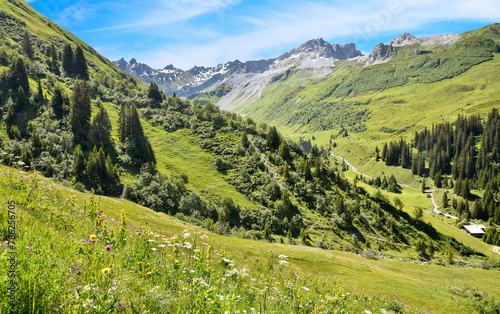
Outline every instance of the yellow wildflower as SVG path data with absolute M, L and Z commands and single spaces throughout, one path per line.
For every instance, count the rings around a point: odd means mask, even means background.
M 107 267 L 106 267 L 102 269 L 101 270 L 101 274 L 104 275 L 105 275 L 111 272 L 111 268 Z

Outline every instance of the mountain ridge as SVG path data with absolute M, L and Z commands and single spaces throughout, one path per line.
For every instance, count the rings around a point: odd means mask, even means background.
M 308 41 L 300 46 L 282 54 L 276 58 L 253 60 L 242 62 L 236 59 L 214 67 L 196 66 L 185 71 L 169 65 L 162 69 L 154 69 L 143 63 L 139 63 L 134 57 L 128 62 L 123 58 L 113 62 L 122 70 L 147 83 L 154 82 L 168 94 L 175 93 L 180 96 L 187 97 L 197 93 L 207 91 L 216 87 L 226 81 L 230 81 L 232 76 L 236 75 L 259 74 L 266 72 L 272 68 L 282 70 L 295 66 L 301 68 L 311 68 L 332 67 L 334 61 L 362 56 L 362 52 L 356 49 L 355 43 L 342 45 L 329 43 L 321 38 Z

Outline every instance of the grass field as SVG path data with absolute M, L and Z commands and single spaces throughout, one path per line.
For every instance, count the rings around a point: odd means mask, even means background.
M 387 259 L 373 260 L 352 253 L 323 250 L 316 248 L 248 240 L 232 237 L 226 237 L 208 233 L 215 245 L 221 246 L 232 255 L 251 260 L 267 260 L 269 250 L 286 255 L 291 267 L 297 269 L 301 277 L 309 273 L 313 281 L 320 278 L 337 278 L 347 292 L 358 295 L 386 297 L 390 294 L 396 294 L 410 307 L 437 313 L 470 313 L 476 311 L 473 307 L 474 301 L 465 296 L 473 292 L 498 298 L 500 297 L 500 287 L 497 283 L 500 279 L 500 272 L 496 270 L 488 270 L 477 268 L 454 266 L 440 266 L 435 264 L 423 265 L 414 262 Z M 186 229 L 206 233 L 206 231 L 189 225 L 165 214 L 155 212 L 122 199 L 100 197 L 101 208 L 105 216 L 112 221 L 119 221 L 122 209 L 126 212 L 129 231 L 142 225 L 146 226 L 156 233 L 171 235 L 180 234 Z M 44 190 L 61 195 L 75 195 L 75 204 L 81 204 L 85 199 L 88 205 L 89 196 L 56 184 L 46 179 L 37 177 Z M 24 173 L 2 166 L 0 169 L 1 177 L 27 181 L 32 180 L 33 175 Z M 425 219 L 429 219 L 436 228 L 445 228 L 449 225 L 427 215 Z M 14 191 L 3 190 L 3 195 L 9 195 Z M 468 245 L 477 245 L 472 242 Z

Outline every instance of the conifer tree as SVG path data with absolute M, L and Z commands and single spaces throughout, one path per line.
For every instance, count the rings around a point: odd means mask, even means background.
M 45 98 L 43 94 L 43 91 L 42 87 L 41 82 L 42 81 L 38 80 L 38 88 L 35 100 L 37 104 L 38 103 L 40 105 L 44 104 L 45 100 Z
M 51 56 L 50 67 L 52 71 L 55 75 L 60 76 L 59 61 L 58 54 L 57 56 L 57 51 L 54 44 L 52 42 L 51 49 Z
M 89 182 L 96 192 L 100 194 L 112 194 L 115 190 L 119 182 L 119 179 L 117 167 L 112 164 L 109 154 L 106 156 L 101 146 L 99 150 L 94 146 L 93 150 L 89 156 L 86 170 Z
M 148 98 L 152 99 L 153 101 L 158 103 L 162 101 L 163 98 L 162 93 L 161 93 L 157 84 L 153 82 L 151 82 L 149 86 L 148 92 L 147 94 Z
M 83 179 L 85 176 L 85 171 L 86 167 L 85 162 L 85 158 L 82 150 L 80 145 L 76 145 L 73 152 L 73 175 L 74 173 L 76 179 L 79 180 Z
M 72 75 L 74 60 L 74 55 L 73 50 L 70 44 L 66 44 L 64 47 L 63 51 L 62 66 L 66 76 L 68 76 Z
M 91 110 L 91 104 L 90 93 L 88 85 L 85 81 L 77 80 L 73 87 L 73 93 L 71 103 L 70 122 L 74 136 L 75 143 L 78 143 L 85 147 L 88 136 L 88 132 L 90 124 Z
M 54 92 L 54 96 L 52 98 L 52 108 L 56 119 L 60 119 L 63 117 L 64 111 L 64 100 L 61 89 L 60 88 L 56 88 Z
M 442 202 L 443 206 L 442 204 L 443 208 L 447 208 L 449 205 L 448 195 L 446 191 L 443 195 Z
M 271 126 L 269 129 L 266 139 L 267 146 L 271 149 L 275 149 L 279 148 L 280 142 L 280 138 L 276 128 L 277 127 Z
M 21 41 L 21 45 L 22 49 L 24 55 L 30 59 L 32 59 L 34 58 L 34 54 L 33 49 L 29 35 L 27 31 L 26 30 Z
M 78 46 L 75 51 L 73 65 L 73 74 L 82 78 L 84 78 L 88 77 L 88 69 L 86 59 L 83 51 L 81 47 L 79 46 Z
M 139 163 L 156 162 L 152 148 L 143 131 L 135 105 L 122 104 L 119 119 L 119 127 L 118 132 L 120 141 L 125 144 L 128 144 L 129 148 L 128 155 L 133 158 L 136 158 Z
M 106 110 L 102 105 L 97 113 L 92 119 L 89 132 L 89 137 L 91 146 L 95 146 L 98 148 L 104 148 L 105 151 L 110 152 L 112 147 L 111 138 L 112 125 Z
M 249 146 L 249 141 L 245 130 L 242 134 L 241 139 L 241 143 L 242 145 L 246 150 Z
M 11 88 L 14 92 L 18 91 L 19 87 L 22 87 L 24 91 L 28 96 L 30 91 L 28 77 L 24 63 L 22 59 L 23 58 L 19 58 L 12 63 L 11 71 L 10 84 Z
M 23 87 L 19 87 L 16 102 L 16 109 L 15 111 L 19 112 L 27 109 L 28 107 L 29 101 L 28 97 L 24 91 Z

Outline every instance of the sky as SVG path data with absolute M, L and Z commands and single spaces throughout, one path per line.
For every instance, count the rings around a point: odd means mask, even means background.
M 368 55 L 377 43 L 385 43 L 406 32 L 419 37 L 470 31 L 500 21 L 500 7 L 497 0 L 348 0 L 316 0 L 312 1 L 290 0 L 148 0 L 26 0 L 32 7 L 42 14 L 70 31 L 93 47 L 104 56 L 113 61 L 123 57 L 127 60 L 134 58 L 155 68 L 162 68 L 170 64 L 185 70 L 195 66 L 213 66 L 237 59 L 243 61 L 274 58 L 312 39 L 322 38 L 333 44 L 344 44 L 354 42 L 359 50 Z

